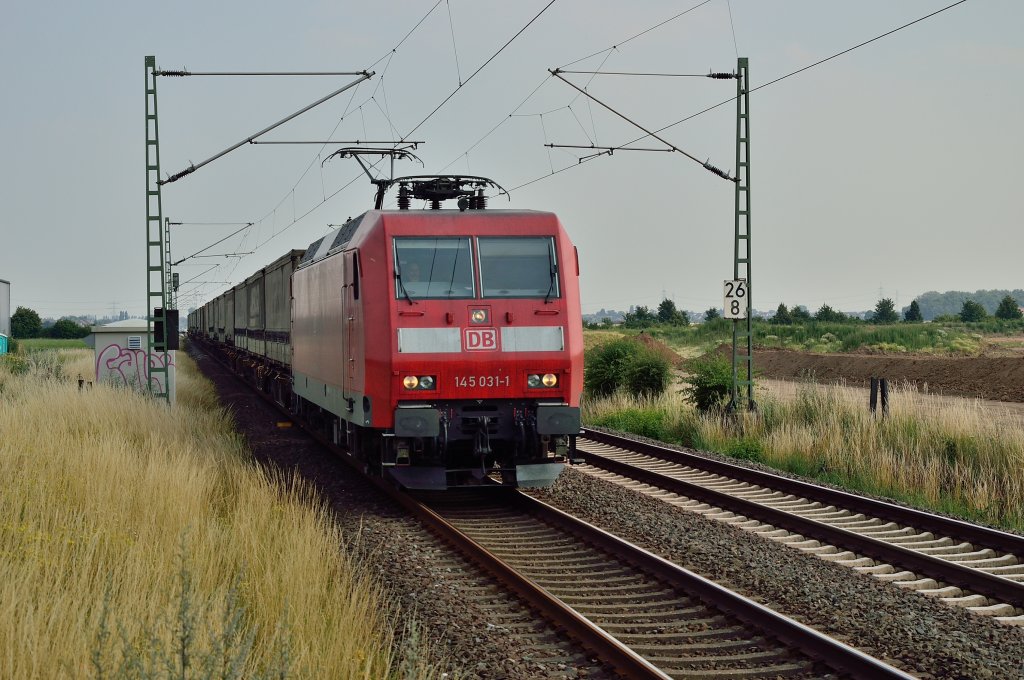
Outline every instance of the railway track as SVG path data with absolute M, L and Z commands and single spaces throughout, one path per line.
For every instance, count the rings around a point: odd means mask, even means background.
M 366 477 L 353 460 L 314 429 L 293 418 L 281 405 L 230 369 L 216 350 L 201 341 L 191 340 L 189 351 L 209 377 L 214 380 L 224 405 L 239 414 L 238 424 L 259 457 L 305 478 L 320 491 L 326 503 L 342 515 L 353 513 L 357 518 L 346 526 L 353 536 L 365 534 L 366 568 L 377 570 L 415 615 L 422 633 L 434 641 L 441 656 L 450 655 L 444 663 L 461 677 L 554 678 L 590 678 L 603 680 L 619 676 L 583 644 L 564 635 L 529 609 L 517 595 L 486 571 L 479 568 L 435 531 L 431 531 L 394 500 L 398 491 L 378 478 Z M 336 460 L 354 471 L 338 478 Z M 460 611 L 445 615 L 440 611 L 457 601 Z M 278 423 L 268 429 L 253 425 L 254 419 L 267 424 Z M 280 429 L 282 421 L 296 426 Z M 387 540 L 388 546 L 374 544 Z
M 591 653 L 585 657 L 630 678 L 834 678 L 911 678 L 895 668 L 522 493 L 504 488 L 484 488 L 472 495 L 444 493 L 415 498 L 377 477 L 366 477 L 368 481 L 407 510 L 430 530 L 514 594 L 558 631 L 579 643 Z M 501 612 L 494 612 L 495 620 L 512 629 L 530 625 L 515 614 L 502 623 Z M 313 429 L 302 429 L 334 453 L 345 453 Z M 252 390 L 276 408 L 281 406 L 257 390 Z
M 903 588 L 916 591 L 1011 625 L 1024 625 L 1024 537 L 712 459 L 601 432 L 586 430 L 576 443 L 588 462 L 582 470 L 635 488 L 666 501 L 772 539 Z
M 522 597 L 543 616 L 589 647 L 619 672 L 630 678 L 724 677 L 729 678 L 820 677 L 907 678 L 904 673 L 631 544 L 526 495 L 510 490 L 485 489 L 483 493 L 421 496 L 421 502 L 406 496 L 403 504 Z

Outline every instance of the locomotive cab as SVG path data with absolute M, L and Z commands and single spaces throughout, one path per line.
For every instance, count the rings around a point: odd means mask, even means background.
M 434 209 L 410 210 L 410 194 L 420 189 L 416 183 L 399 196 L 399 210 L 370 210 L 311 246 L 293 276 L 293 388 L 298 408 L 324 420 L 335 438 L 372 469 L 411 489 L 438 489 L 481 484 L 529 486 L 550 484 L 574 456 L 575 437 L 579 432 L 583 350 L 576 250 L 553 213 L 519 210 L 486 210 L 482 192 L 473 191 L 457 210 L 441 210 L 435 191 L 441 190 L 433 179 L 426 196 Z
M 411 469 L 390 471 L 392 475 L 408 484 L 440 485 L 440 466 L 422 463 L 443 464 L 446 486 L 477 482 L 490 475 L 520 486 L 551 483 L 572 453 L 580 424 L 578 401 L 580 371 L 573 372 L 573 352 L 578 346 L 572 310 L 579 300 L 566 292 L 576 290 L 576 257 L 555 217 L 551 214 L 495 211 L 486 215 L 453 216 L 452 233 L 424 236 L 398 225 L 391 230 L 392 302 L 396 344 L 393 357 L 394 421 L 392 430 L 395 468 L 409 461 Z

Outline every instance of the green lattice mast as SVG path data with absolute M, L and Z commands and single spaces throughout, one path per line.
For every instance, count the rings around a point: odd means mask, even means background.
M 748 410 L 755 410 L 753 369 L 752 298 L 751 262 L 751 227 L 749 129 L 749 79 L 747 58 L 739 58 L 737 69 L 737 108 L 734 257 L 734 280 L 745 280 L 746 286 L 745 304 L 746 310 L 745 319 L 733 319 L 732 366 L 733 381 L 729 411 L 738 409 L 741 402 L 741 386 L 746 386 L 746 401 Z
M 145 60 L 146 126 L 146 200 L 147 206 L 146 235 L 147 265 L 146 275 L 147 283 L 147 331 L 148 365 L 141 369 L 141 374 L 147 377 L 147 388 L 152 396 L 170 401 L 169 384 L 169 369 L 165 361 L 153 361 L 153 355 L 166 352 L 168 341 L 167 334 L 166 311 L 170 308 L 169 291 L 167 283 L 169 274 L 168 250 L 162 215 L 162 196 L 159 182 L 160 174 L 155 56 L 146 56 Z

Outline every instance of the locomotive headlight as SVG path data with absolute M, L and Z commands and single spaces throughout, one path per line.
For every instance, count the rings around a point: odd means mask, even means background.
M 549 388 L 557 386 L 558 382 L 558 376 L 555 374 L 550 373 L 546 374 L 529 374 L 527 378 L 527 388 L 540 388 L 545 387 Z
M 470 319 L 473 324 L 486 324 L 489 320 L 488 310 L 484 309 L 472 309 L 470 315 Z
M 431 375 L 417 376 L 410 375 L 403 378 L 403 386 L 408 390 L 434 390 L 436 383 L 436 377 Z

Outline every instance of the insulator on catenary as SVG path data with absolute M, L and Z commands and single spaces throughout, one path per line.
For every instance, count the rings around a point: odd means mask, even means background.
M 175 174 L 168 177 L 167 179 L 158 181 L 157 184 L 161 185 L 174 182 L 191 173 L 195 171 L 194 165 L 190 165 L 188 168 Z
M 730 181 L 737 182 L 738 178 L 731 177 L 728 173 L 713 165 L 706 161 L 703 165 L 704 168 L 717 175 L 721 177 Z
M 189 71 L 183 70 L 161 70 L 159 75 L 163 76 L 178 77 L 182 77 L 191 75 Z
M 713 79 L 734 79 L 739 77 L 738 74 L 725 72 L 711 72 L 706 76 Z
M 409 188 L 405 185 L 401 185 L 399 189 L 398 198 L 398 206 L 399 210 L 409 210 L 410 206 Z
M 431 210 L 440 210 L 441 204 L 440 200 L 436 199 L 431 199 Z

